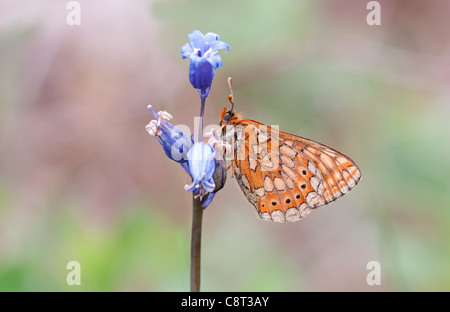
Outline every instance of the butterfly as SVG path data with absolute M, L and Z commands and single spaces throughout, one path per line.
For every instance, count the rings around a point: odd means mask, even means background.
M 233 174 L 243 193 L 250 203 L 254 205 L 260 218 L 277 222 L 297 221 L 309 214 L 313 209 L 331 202 L 342 196 L 353 188 L 361 178 L 361 172 L 356 164 L 347 156 L 327 146 L 309 139 L 284 132 L 251 119 L 243 119 L 241 115 L 234 112 L 234 105 L 231 84 L 231 77 L 228 82 L 231 92 L 228 98 L 232 106 L 230 110 L 224 108 L 220 115 L 221 135 L 224 140 L 231 141 Z

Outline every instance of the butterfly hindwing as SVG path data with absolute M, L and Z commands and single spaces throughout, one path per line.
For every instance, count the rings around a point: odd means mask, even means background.
M 354 187 L 361 177 L 360 171 L 354 162 L 346 156 L 326 146 L 311 140 L 283 132 L 247 118 L 236 123 L 236 130 L 234 138 L 234 155 L 233 164 L 235 177 L 242 191 L 247 198 L 256 208 L 260 217 L 264 219 L 280 222 L 289 221 L 296 221 L 307 215 L 312 209 L 328 203 L 340 197 Z

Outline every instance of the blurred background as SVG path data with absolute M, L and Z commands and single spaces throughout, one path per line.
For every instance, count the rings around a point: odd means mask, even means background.
M 223 67 L 217 70 L 207 103 L 205 124 L 217 124 L 219 111 L 227 105 L 227 77 L 232 76 L 236 108 L 249 118 L 322 142 L 350 156 L 360 167 L 364 178 L 350 193 L 330 205 L 318 209 L 303 220 L 290 224 L 276 224 L 259 220 L 253 206 L 247 202 L 230 174 L 226 185 L 205 212 L 203 220 L 202 264 L 202 291 L 450 291 L 450 122 L 450 2 L 443 0 L 381 0 L 381 26 L 369 26 L 366 22 L 368 1 L 354 0 L 339 1 L 295 0 L 280 1 L 80 0 L 81 25 L 67 25 L 67 1 L 0 0 L 0 291 L 189 291 L 189 262 L 192 198 L 183 188 L 190 180 L 181 167 L 164 156 L 158 141 L 143 129 L 152 118 L 146 105 L 172 113 L 173 123 L 191 126 L 199 110 L 198 94 L 188 82 L 188 61 L 182 61 L 179 50 L 192 30 L 218 33 L 231 47 L 230 52 L 222 53 Z M 66 285 L 66 264 L 74 259 L 81 264 L 81 286 Z M 367 286 L 367 262 L 378 261 L 381 266 L 381 286 Z

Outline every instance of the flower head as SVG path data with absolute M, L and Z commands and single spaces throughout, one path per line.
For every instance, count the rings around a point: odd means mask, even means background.
M 215 185 L 214 181 L 213 176 L 215 169 L 215 154 L 214 150 L 208 143 L 200 142 L 196 142 L 191 148 L 187 154 L 189 166 L 190 173 L 193 180 L 192 184 L 185 186 L 185 189 L 194 193 L 201 198 L 210 192 L 214 191 Z
M 198 89 L 201 97 L 205 98 L 208 96 L 214 75 L 214 70 L 222 66 L 222 60 L 217 50 L 224 49 L 229 51 L 230 47 L 227 43 L 220 41 L 220 36 L 214 33 L 209 32 L 204 35 L 199 30 L 195 30 L 190 34 L 188 36 L 191 42 L 184 45 L 180 50 L 183 59 L 190 58 L 189 79 L 194 88 Z
M 178 128 L 168 122 L 172 117 L 169 113 L 162 111 L 156 113 L 149 104 L 148 109 L 156 119 L 151 121 L 146 127 L 147 132 L 151 135 L 156 137 L 162 146 L 165 153 L 169 158 L 177 162 L 189 173 L 188 162 L 188 158 L 187 154 L 191 147 L 191 142 L 187 136 Z

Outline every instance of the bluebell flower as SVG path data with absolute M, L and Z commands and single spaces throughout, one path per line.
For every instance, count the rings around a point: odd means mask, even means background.
M 188 158 L 187 154 L 191 147 L 191 141 L 181 130 L 168 122 L 172 117 L 169 113 L 162 111 L 156 113 L 149 104 L 148 109 L 156 119 L 151 121 L 146 127 L 148 133 L 156 137 L 162 146 L 166 156 L 180 164 L 185 169 L 187 173 L 190 173 L 188 165 Z
M 188 36 L 191 42 L 184 45 L 180 50 L 183 59 L 190 58 L 189 79 L 194 88 L 198 89 L 201 97 L 205 98 L 208 96 L 214 75 L 214 70 L 222 66 L 222 60 L 217 50 L 224 49 L 229 51 L 230 47 L 227 43 L 220 41 L 220 36 L 214 33 L 209 32 L 204 35 L 199 30 L 195 30 L 190 34 Z
M 202 199 L 202 197 L 213 191 L 215 187 L 213 176 L 215 169 L 215 154 L 214 150 L 208 143 L 200 142 L 196 142 L 190 149 L 187 154 L 190 173 L 193 180 L 192 184 L 184 186 L 187 191 L 193 192 Z

